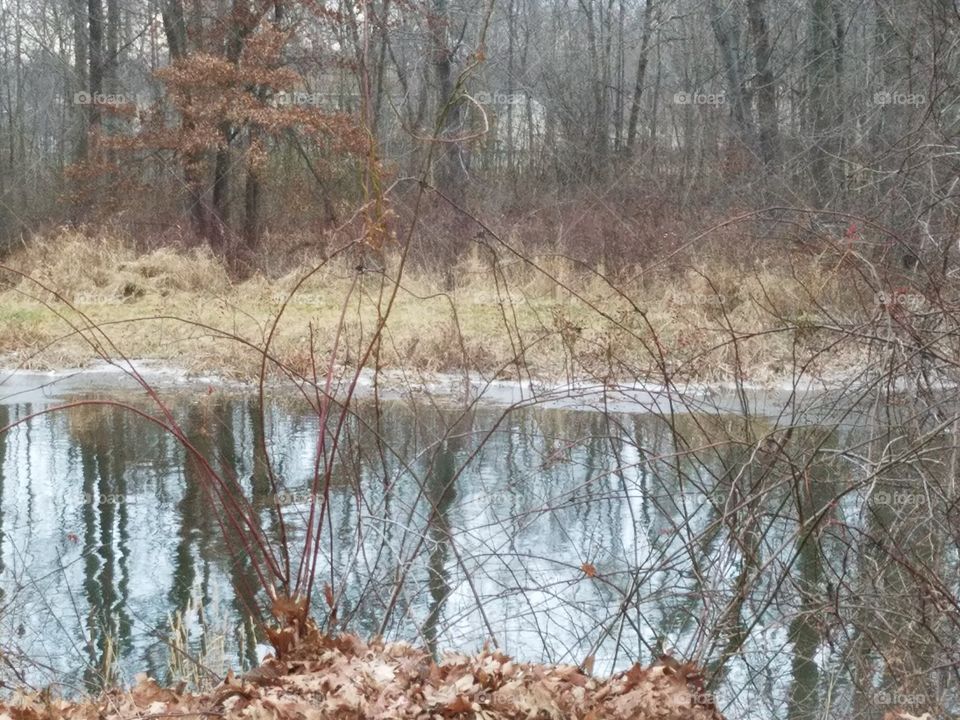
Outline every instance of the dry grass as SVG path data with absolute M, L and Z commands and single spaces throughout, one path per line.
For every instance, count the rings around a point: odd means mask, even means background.
M 412 268 L 405 273 L 378 358 L 382 367 L 434 372 L 467 369 L 504 377 L 577 378 L 636 377 L 656 370 L 663 356 L 671 369 L 691 378 L 714 379 L 734 376 L 738 364 L 749 377 L 760 379 L 787 373 L 797 346 L 811 356 L 819 338 L 802 333 L 808 318 L 817 316 L 817 304 L 840 308 L 849 298 L 850 286 L 812 257 L 759 265 L 749 271 L 724 265 L 655 272 L 624 267 L 613 283 L 566 260 L 550 257 L 496 263 L 474 252 L 459 263 L 452 274 L 455 285 L 448 291 L 444 273 Z M 74 232 L 65 232 L 17 254 L 6 262 L 60 293 L 105 330 L 127 357 L 168 361 L 192 370 L 249 378 L 259 369 L 259 354 L 219 334 L 237 335 L 255 347 L 262 347 L 272 318 L 309 263 L 277 280 L 258 275 L 241 283 L 232 283 L 224 266 L 208 252 L 163 249 L 139 255 L 132 244 L 108 236 L 93 240 Z M 272 348 L 281 359 L 305 371 L 309 362 L 308 339 L 312 328 L 318 353 L 325 358 L 335 333 L 344 301 L 348 302 L 342 363 L 352 365 L 374 328 L 384 291 L 390 291 L 398 258 L 388 256 L 385 274 L 365 272 L 351 295 L 355 271 L 347 262 L 332 262 L 313 276 L 290 302 Z M 63 312 L 64 308 L 31 282 L 8 275 L 0 293 L 0 350 L 8 363 L 43 368 L 79 365 L 95 358 L 88 345 L 42 301 Z M 767 333 L 731 344 L 731 334 Z M 522 367 L 513 361 L 522 353 Z

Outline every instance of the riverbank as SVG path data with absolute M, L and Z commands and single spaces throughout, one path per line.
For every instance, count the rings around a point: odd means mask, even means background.
M 636 268 L 602 276 L 553 257 L 493 266 L 477 257 L 466 258 L 450 273 L 411 267 L 395 284 L 397 258 L 389 259 L 384 270 L 359 272 L 346 261 L 331 261 L 296 287 L 315 265 L 310 260 L 275 277 L 258 274 L 241 282 L 232 281 L 224 265 L 206 251 L 162 249 L 143 254 L 119 240 L 65 233 L 47 242 L 36 242 L 4 263 L 32 279 L 7 272 L 0 274 L 0 358 L 5 368 L 48 370 L 90 366 L 103 353 L 162 363 L 189 373 L 251 381 L 259 373 L 265 347 L 274 359 L 303 375 L 326 367 L 335 339 L 340 337 L 336 363 L 421 375 L 472 373 L 482 379 L 550 383 L 651 381 L 718 382 L 738 379 L 773 384 L 800 375 L 830 377 L 856 366 L 861 356 L 855 341 L 841 341 L 824 326 L 836 323 L 837 308 L 848 307 L 854 287 L 814 258 L 804 265 L 733 268 L 705 258 L 703 267 L 655 271 Z M 369 339 L 390 304 L 380 343 L 368 354 Z

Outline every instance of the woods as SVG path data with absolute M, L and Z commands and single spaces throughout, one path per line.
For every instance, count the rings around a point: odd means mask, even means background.
M 370 1 L 328 3 L 250 0 L 77 0 L 66 5 L 40 0 L 8 0 L 0 13 L 0 241 L 8 247 L 56 225 L 113 223 L 152 243 L 205 242 L 224 256 L 270 252 L 269 237 L 293 233 L 316 240 L 371 196 L 371 188 L 397 187 L 390 200 L 404 207 L 403 179 L 427 175 L 455 205 L 510 223 L 528 212 L 591 217 L 590 226 L 568 241 L 554 235 L 535 240 L 592 263 L 598 259 L 590 246 L 602 245 L 604 261 L 639 261 L 655 250 L 658 226 L 673 219 L 694 231 L 738 211 L 780 207 L 846 211 L 886 226 L 908 250 L 944 256 L 956 229 L 955 200 L 959 13 L 948 0 L 784 2 L 780 0 L 514 0 L 499 3 Z M 450 258 L 462 254 L 463 240 L 446 236 L 443 251 Z M 804 227 L 777 228 L 793 240 L 820 225 Z

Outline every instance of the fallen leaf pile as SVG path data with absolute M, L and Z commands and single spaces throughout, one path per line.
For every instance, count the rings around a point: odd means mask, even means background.
M 148 720 L 184 717 L 204 719 L 221 717 L 251 720 L 304 720 L 374 718 L 513 720 L 523 718 L 550 720 L 724 720 L 703 689 L 702 680 L 693 668 L 667 657 L 645 669 L 638 666 L 605 680 L 589 677 L 575 667 L 517 663 L 498 651 L 484 651 L 475 656 L 448 655 L 438 665 L 427 652 L 401 643 L 364 642 L 348 634 L 336 638 L 318 637 L 281 660 L 269 659 L 258 668 L 241 676 L 230 675 L 218 687 L 206 694 L 182 693 L 159 687 L 154 680 L 142 676 L 130 691 L 111 691 L 98 698 L 75 703 L 22 694 L 0 708 L 0 720 Z

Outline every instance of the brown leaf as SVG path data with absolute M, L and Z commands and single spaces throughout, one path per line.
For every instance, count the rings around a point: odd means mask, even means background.
M 176 695 L 171 690 L 162 688 L 151 678 L 142 676 L 137 685 L 131 691 L 131 697 L 138 708 L 144 708 L 156 702 L 176 702 Z
M 597 572 L 596 568 L 593 564 L 587 563 L 581 564 L 581 569 L 588 578 L 592 578 L 596 576 Z
M 647 676 L 648 672 L 637 663 L 635 663 L 624 675 L 626 681 L 625 690 L 628 691 L 644 681 Z
M 455 714 L 471 712 L 472 708 L 472 704 L 467 696 L 460 694 L 454 700 L 446 704 L 444 708 L 447 712 Z

